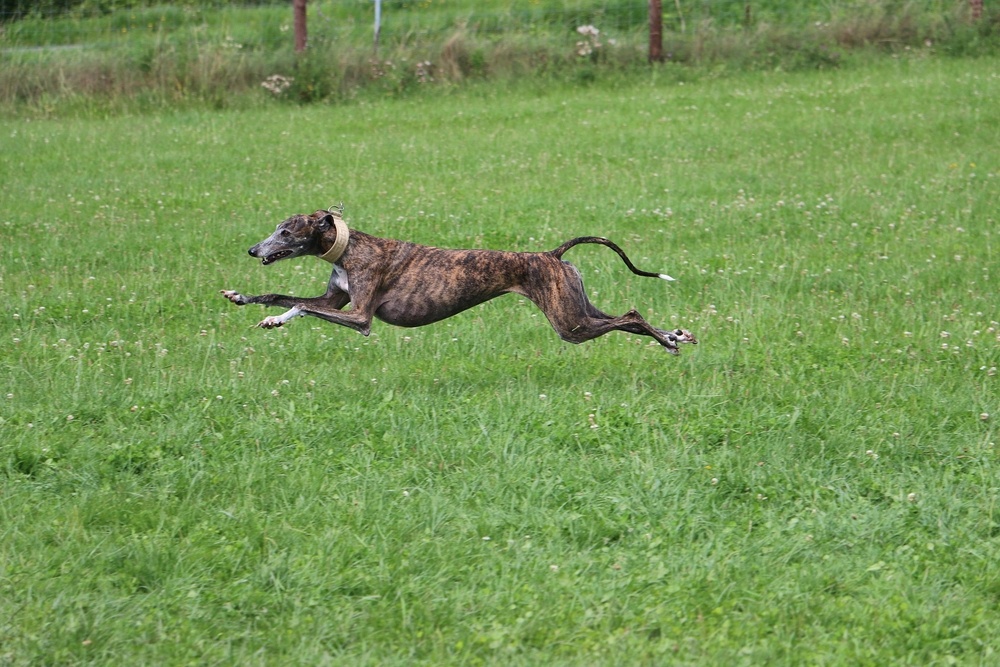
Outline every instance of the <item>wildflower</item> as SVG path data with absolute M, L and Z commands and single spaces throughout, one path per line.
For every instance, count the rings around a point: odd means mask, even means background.
M 600 31 L 592 25 L 585 25 L 577 27 L 576 31 L 586 39 L 576 43 L 576 52 L 578 56 L 583 57 L 591 55 L 602 47 L 599 37 Z
M 433 64 L 429 61 L 422 61 L 417 63 L 415 67 L 417 79 L 419 83 L 426 83 L 434 81 L 432 73 Z
M 916 494 L 911 492 L 907 496 L 907 501 L 912 503 L 916 501 L 917 500 L 917 496 Z
M 292 84 L 295 78 L 287 77 L 276 74 L 268 77 L 260 85 L 273 95 L 278 96 L 285 92 Z
M 981 421 L 985 421 L 989 420 L 990 416 L 988 413 L 984 412 L 980 413 L 979 417 Z

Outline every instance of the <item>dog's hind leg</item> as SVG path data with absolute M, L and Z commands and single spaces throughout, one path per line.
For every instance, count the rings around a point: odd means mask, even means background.
M 697 343 L 696 339 L 687 331 L 680 329 L 668 331 L 653 327 L 634 309 L 617 318 L 601 311 L 590 302 L 585 293 L 582 280 L 573 265 L 563 262 L 559 280 L 533 284 L 520 290 L 541 309 L 554 329 L 563 340 L 573 343 L 581 343 L 603 335 L 611 331 L 618 330 L 640 335 L 650 336 L 671 353 L 678 354 L 678 343 Z

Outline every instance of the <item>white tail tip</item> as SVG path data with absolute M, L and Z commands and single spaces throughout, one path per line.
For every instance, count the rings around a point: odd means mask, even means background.
M 659 277 L 667 281 L 673 281 L 676 280 L 672 277 L 666 274 L 659 274 Z

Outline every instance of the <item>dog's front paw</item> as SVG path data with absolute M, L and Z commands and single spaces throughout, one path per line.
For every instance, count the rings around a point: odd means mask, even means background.
M 231 290 L 221 290 L 220 293 L 226 298 L 233 303 L 237 305 L 244 305 L 248 303 L 248 300 L 242 295 L 235 291 Z
M 280 327 L 284 325 L 285 321 L 282 317 L 278 316 L 270 316 L 265 318 L 265 319 L 258 323 L 257 327 L 268 329 Z

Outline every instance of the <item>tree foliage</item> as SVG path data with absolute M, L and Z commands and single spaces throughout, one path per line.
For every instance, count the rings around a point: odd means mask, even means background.
M 73 12 L 85 15 L 107 14 L 114 11 L 152 4 L 150 0 L 0 0 L 0 22 L 17 20 L 29 16 L 51 17 Z M 224 0 L 161 0 L 157 4 L 193 7 L 215 7 L 230 4 Z M 251 0 L 241 3 L 249 5 L 274 4 L 287 4 L 288 0 Z

